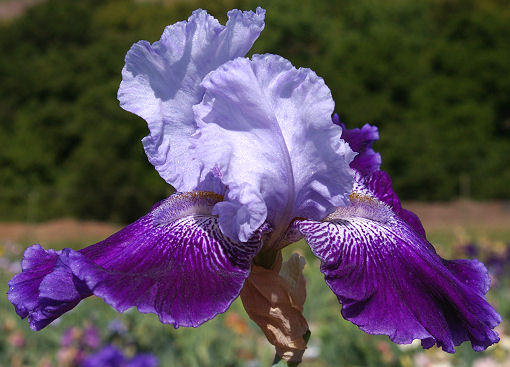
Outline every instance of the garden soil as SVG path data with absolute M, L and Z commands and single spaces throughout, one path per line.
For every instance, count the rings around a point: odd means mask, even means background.
M 498 202 L 485 202 L 457 201 L 449 203 L 425 203 L 413 202 L 407 203 L 403 206 L 419 215 L 427 231 L 449 230 L 461 227 L 476 230 L 487 230 L 510 231 L 510 203 Z M 0 242 L 11 241 L 17 243 L 61 243 L 65 242 L 76 243 L 91 243 L 105 238 L 119 230 L 122 226 L 107 223 L 88 221 L 80 221 L 72 219 L 59 219 L 42 223 L 0 222 Z

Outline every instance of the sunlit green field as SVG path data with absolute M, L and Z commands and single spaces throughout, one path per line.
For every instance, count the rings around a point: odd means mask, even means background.
M 141 314 L 134 310 L 119 314 L 97 298 L 88 298 L 70 312 L 40 332 L 34 332 L 29 329 L 27 322 L 18 318 L 11 305 L 4 296 L 0 300 L 0 366 L 78 366 L 80 359 L 101 347 L 86 347 L 82 339 L 86 328 L 97 327 L 102 345 L 113 344 L 123 349 L 128 356 L 140 353 L 151 353 L 159 357 L 160 367 L 173 366 L 247 366 L 251 367 L 272 365 L 274 351 L 253 322 L 248 319 L 238 299 L 228 311 L 197 329 L 187 328 L 175 329 L 171 326 L 161 324 L 154 314 Z M 505 319 L 499 329 L 501 342 L 484 353 L 473 352 L 468 342 L 459 347 L 455 355 L 448 355 L 435 348 L 425 351 L 417 344 L 406 346 L 397 346 L 389 342 L 387 337 L 367 335 L 340 317 L 340 307 L 335 297 L 328 289 L 319 270 L 319 263 L 304 243 L 297 243 L 286 249 L 285 257 L 295 250 L 306 257 L 307 298 L 305 312 L 312 334 L 302 367 L 336 366 L 471 366 L 475 363 L 501 362 L 510 360 L 510 332 L 507 328 L 510 323 L 510 281 L 508 258 L 504 261 L 510 241 L 510 233 L 503 230 L 488 232 L 462 230 L 429 232 L 429 237 L 436 245 L 440 253 L 447 257 L 466 257 L 466 245 L 471 244 L 479 250 L 478 257 L 486 261 L 490 269 L 495 275 L 488 297 Z M 1 249 L 0 289 L 3 294 L 7 293 L 7 283 L 17 265 L 26 244 L 4 243 Z M 63 345 L 61 341 L 63 334 L 72 327 L 72 343 Z M 46 243 L 45 247 L 63 247 L 58 243 Z M 74 247 L 78 248 L 85 244 L 76 243 Z

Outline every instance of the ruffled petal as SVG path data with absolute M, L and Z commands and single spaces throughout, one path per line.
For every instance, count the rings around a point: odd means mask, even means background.
M 40 330 L 64 313 L 75 307 L 82 299 L 91 295 L 91 293 L 82 281 L 75 277 L 60 260 L 62 253 L 51 250 L 46 251 L 39 245 L 34 245 L 26 249 L 22 262 L 22 273 L 15 275 L 9 282 L 8 300 L 15 306 L 16 311 L 21 318 L 28 317 L 30 326 L 34 330 Z
M 171 197 L 152 212 L 108 239 L 74 254 L 71 263 L 72 270 L 80 279 L 84 279 L 94 293 L 120 312 L 134 306 L 144 313 L 157 313 L 162 323 L 170 323 L 176 326 L 197 326 L 226 310 L 238 295 L 250 270 L 251 262 L 260 245 L 260 236 L 242 244 L 230 241 L 219 230 L 217 217 L 210 215 L 213 205 L 222 199 L 215 195 L 179 194 Z
M 146 41 L 141 41 L 133 45 L 126 55 L 118 97 L 122 108 L 143 118 L 147 121 L 150 132 L 142 141 L 149 160 L 167 182 L 179 191 L 192 191 L 198 188 L 201 171 L 200 161 L 196 161 L 189 150 L 188 139 L 196 130 L 192 109 L 193 105 L 199 103 L 205 90 L 200 84 L 205 75 L 227 61 L 246 54 L 264 27 L 265 10 L 258 8 L 255 13 L 233 10 L 228 13 L 229 20 L 224 27 L 217 20 L 202 10 L 196 10 L 187 22 L 179 22 L 167 27 L 162 35 L 160 40 L 151 44 Z
M 170 323 L 176 326 L 197 326 L 226 310 L 238 295 L 249 273 L 252 259 L 259 250 L 261 237 L 268 226 L 263 226 L 250 241 L 243 243 L 234 242 L 225 237 L 219 229 L 217 217 L 211 215 L 212 207 L 223 198 L 214 193 L 175 194 L 157 205 L 145 216 L 103 241 L 78 251 L 65 249 L 59 254 L 50 251 L 47 266 L 41 267 L 38 261 L 31 261 L 33 249 L 29 251 L 23 273 L 14 277 L 10 284 L 10 299 L 20 311 L 22 317 L 28 315 L 37 322 L 33 327 L 39 329 L 74 306 L 83 298 L 92 294 L 102 298 L 120 312 L 136 305 L 140 312 L 157 314 L 163 323 Z M 29 294 L 26 300 L 19 299 L 25 293 Z
M 334 104 L 329 90 L 322 79 L 309 69 L 296 69 L 287 60 L 275 55 L 255 55 L 252 60 L 240 58 L 223 65 L 206 77 L 202 84 L 206 89 L 203 101 L 194 107 L 199 130 L 194 144 L 197 157 L 204 163 L 205 171 L 217 165 L 221 173 L 221 180 L 228 188 L 226 203 L 219 204 L 220 223 L 233 223 L 234 228 L 222 226 L 222 230 L 229 236 L 244 241 L 267 218 L 277 232 L 279 227 L 287 227 L 292 219 L 297 216 L 315 219 L 321 219 L 338 206 L 348 204 L 348 196 L 352 189 L 353 171 L 348 167 L 355 154 L 340 138 L 341 128 L 330 123 Z M 260 211 L 265 205 L 267 214 Z
M 13 304 L 18 315 L 22 318 L 26 318 L 37 305 L 37 295 L 39 286 L 45 276 L 52 271 L 58 259 L 59 253 L 52 250 L 47 251 L 37 244 L 26 249 L 21 263 L 22 273 L 15 275 L 8 283 L 9 289 L 7 294 L 9 301 Z
M 368 175 L 380 169 L 381 161 L 382 163 L 381 155 L 372 149 L 372 144 L 379 139 L 378 127 L 366 124 L 361 128 L 347 129 L 345 125 L 340 120 L 338 115 L 334 114 L 333 119 L 333 123 L 342 127 L 342 137 L 350 146 L 353 151 L 358 153 L 349 166 L 364 175 Z
M 322 222 L 300 220 L 296 222 L 297 228 L 302 232 L 315 255 L 321 259 L 321 269 L 329 286 L 342 304 L 342 315 L 368 333 L 388 335 L 395 343 L 409 344 L 415 339 L 421 339 L 424 347 L 428 348 L 435 344 L 450 353 L 455 352 L 454 346 L 470 339 L 474 350 L 483 350 L 500 339 L 492 329 L 501 322 L 501 317 L 486 301 L 484 296 L 488 289 L 490 282 L 486 268 L 477 260 L 461 260 L 447 261 L 440 258 L 429 243 L 381 201 L 366 196 L 353 199 L 350 208 L 341 208 Z
M 92 295 L 92 292 L 83 280 L 78 278 L 71 270 L 69 266 L 69 255 L 75 251 L 68 249 L 63 249 L 51 272 L 46 275 L 39 286 L 37 297 L 37 307 L 29 314 L 29 322 L 32 329 L 39 330 L 43 328 L 66 312 L 74 308 L 82 300 Z
M 403 208 L 399 199 L 395 192 L 393 191 L 391 179 L 387 173 L 380 170 L 381 161 L 381 156 L 372 149 L 372 144 L 379 139 L 378 127 L 366 124 L 361 128 L 347 129 L 345 125 L 341 122 L 338 115 L 335 113 L 332 119 L 334 124 L 342 127 L 342 137 L 350 146 L 352 150 L 358 153 L 349 166 L 357 171 L 356 182 L 354 192 L 364 191 L 366 194 L 374 196 L 388 205 L 415 230 L 421 235 L 426 236 L 425 231 L 417 215 L 410 211 Z
M 251 237 L 253 232 L 253 228 L 259 228 L 265 222 L 267 215 L 267 208 L 260 193 L 247 183 L 243 183 L 239 185 L 230 185 L 228 193 L 229 201 L 223 201 L 216 204 L 212 213 L 219 216 L 219 224 L 222 232 L 233 238 L 239 238 L 240 241 L 245 241 Z

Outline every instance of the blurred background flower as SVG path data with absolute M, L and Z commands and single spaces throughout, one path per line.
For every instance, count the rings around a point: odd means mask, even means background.
M 127 358 L 119 349 L 113 346 L 106 346 L 96 353 L 86 357 L 80 366 L 83 367 L 95 367 L 99 366 L 104 367 L 158 367 L 158 361 L 155 356 L 148 354 L 140 354 L 136 355 L 131 358 Z

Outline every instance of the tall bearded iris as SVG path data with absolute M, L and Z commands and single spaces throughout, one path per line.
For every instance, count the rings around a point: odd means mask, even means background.
M 378 137 L 377 128 L 369 125 L 348 131 L 333 112 L 334 105 L 329 88 L 311 69 L 295 69 L 288 60 L 276 55 L 255 55 L 250 59 L 244 57 L 264 27 L 264 9 L 254 12 L 231 11 L 226 26 L 199 9 L 187 20 L 167 27 L 158 43 L 138 42 L 128 51 L 118 95 L 122 107 L 146 120 L 151 133 L 142 140 L 148 158 L 162 177 L 178 191 L 152 208 L 145 216 L 103 241 L 83 249 L 54 251 L 35 245 L 26 250 L 22 264 L 23 271 L 10 281 L 8 297 L 21 317 L 28 317 L 31 328 L 39 330 L 87 297 L 95 294 L 120 312 L 136 305 L 140 312 L 157 314 L 162 323 L 196 327 L 225 311 L 240 294 L 248 314 L 257 322 L 282 358 L 298 362 L 305 347 L 306 322 L 301 314 L 305 295 L 301 259 L 294 257 L 282 263 L 281 248 L 304 237 L 319 260 L 327 283 L 342 305 L 342 315 L 368 333 L 388 335 L 395 343 L 408 343 L 420 338 L 424 347 L 438 346 L 451 353 L 455 346 L 469 339 L 475 350 L 482 350 L 499 340 L 493 329 L 502 319 L 484 299 L 490 284 L 486 268 L 478 260 L 443 260 L 434 251 L 417 216 L 401 207 L 388 175 L 379 169 L 382 158 L 370 146 Z

